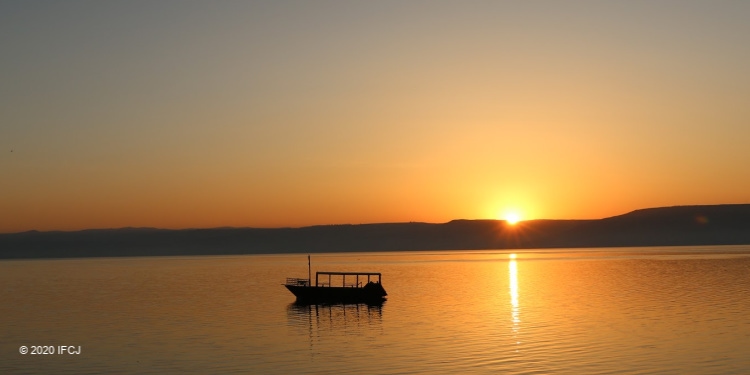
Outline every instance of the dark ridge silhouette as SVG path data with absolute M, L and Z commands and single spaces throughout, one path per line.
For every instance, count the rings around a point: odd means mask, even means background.
M 397 223 L 313 226 L 298 228 L 228 228 L 169 230 L 149 228 L 130 228 L 76 231 L 72 232 L 43 232 L 33 231 L 0 235 L 0 259 L 94 257 L 255 254 L 381 251 L 432 250 L 616 247 L 750 244 L 750 204 L 683 206 L 642 209 L 618 216 L 595 220 L 531 220 L 512 225 L 500 220 L 456 220 L 440 224 L 418 223 Z

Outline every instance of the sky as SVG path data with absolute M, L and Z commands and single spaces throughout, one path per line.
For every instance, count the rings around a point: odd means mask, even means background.
M 750 1 L 155 1 L 0 1 L 0 232 L 132 227 L 189 228 L 222 227 L 293 227 L 322 224 L 501 219 L 514 212 L 522 219 L 597 219 L 649 207 L 750 202 Z

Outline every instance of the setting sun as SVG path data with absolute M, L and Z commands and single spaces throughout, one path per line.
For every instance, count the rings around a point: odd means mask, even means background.
M 514 225 L 518 222 L 520 221 L 520 215 L 516 212 L 509 212 L 505 214 L 504 218 L 509 224 Z

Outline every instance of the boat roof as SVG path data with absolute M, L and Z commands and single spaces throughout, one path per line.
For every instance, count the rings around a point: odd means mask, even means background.
M 374 275 L 381 276 L 381 273 L 367 272 L 333 272 L 319 271 L 315 273 L 317 274 L 315 275 L 370 275 Z

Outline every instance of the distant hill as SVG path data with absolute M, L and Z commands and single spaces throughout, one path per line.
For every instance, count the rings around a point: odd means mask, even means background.
M 750 244 L 750 204 L 683 206 L 642 209 L 618 216 L 595 220 L 530 220 L 513 225 L 497 220 L 456 220 L 441 224 L 419 223 L 398 223 L 314 226 L 298 228 L 231 228 L 168 230 L 148 228 L 132 228 L 62 232 L 40 232 L 34 231 L 0 235 L 0 259 L 93 257 L 253 254 L 421 250 L 606 247 Z

